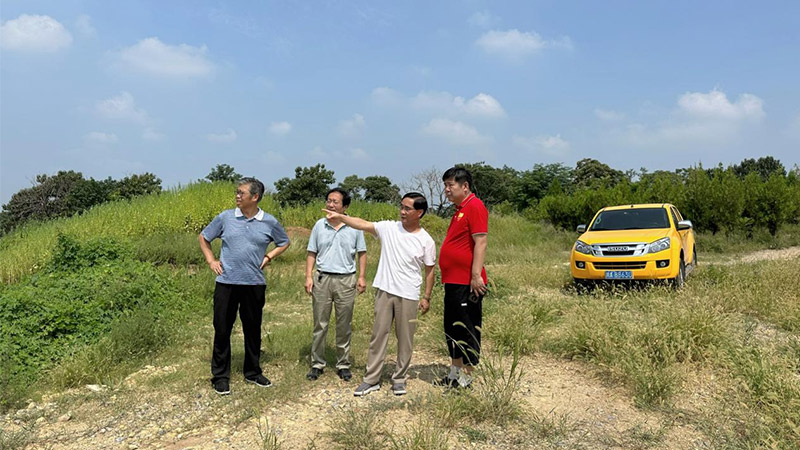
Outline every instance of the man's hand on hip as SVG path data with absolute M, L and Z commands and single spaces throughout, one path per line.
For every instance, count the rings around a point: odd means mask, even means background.
M 223 269 L 220 261 L 218 260 L 214 260 L 210 262 L 208 262 L 208 264 L 210 268 L 214 273 L 218 275 L 222 275 L 223 271 Z

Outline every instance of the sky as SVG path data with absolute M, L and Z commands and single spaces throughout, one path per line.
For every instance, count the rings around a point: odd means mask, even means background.
M 525 170 L 537 164 L 562 163 L 572 167 L 583 158 L 595 158 L 617 169 L 672 170 L 701 164 L 706 167 L 770 155 L 790 169 L 800 162 L 800 1 L 476 1 L 211 1 L 3 0 L 0 10 L 0 203 L 6 203 L 14 192 L 33 185 L 36 175 L 72 169 L 99 180 L 152 171 L 167 189 L 203 178 L 216 164 L 229 164 L 243 175 L 259 177 L 270 189 L 278 178 L 293 177 L 295 167 L 324 163 L 341 182 L 347 175 L 385 175 L 401 186 L 411 175 L 433 167 L 443 170 L 460 162 L 479 162 Z

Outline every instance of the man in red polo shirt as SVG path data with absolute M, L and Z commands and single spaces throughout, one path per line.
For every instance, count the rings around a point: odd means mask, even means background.
M 468 387 L 472 380 L 471 374 L 474 367 L 479 362 L 482 315 L 482 300 L 487 290 L 487 280 L 484 266 L 487 244 L 488 222 L 488 212 L 482 201 L 471 192 L 473 181 L 470 172 L 461 167 L 454 167 L 447 170 L 442 176 L 446 196 L 456 207 L 440 251 L 439 263 L 441 271 L 442 282 L 445 286 L 444 309 L 444 329 L 451 362 L 449 374 L 440 381 L 441 385 L 453 387 Z

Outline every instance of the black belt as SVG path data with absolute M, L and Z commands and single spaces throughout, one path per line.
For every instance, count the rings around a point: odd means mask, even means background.
M 321 271 L 318 271 L 318 273 L 326 275 L 341 276 L 346 276 L 355 274 L 357 272 L 345 273 L 337 273 Z

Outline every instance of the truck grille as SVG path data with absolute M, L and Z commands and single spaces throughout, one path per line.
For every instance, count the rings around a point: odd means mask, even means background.
M 639 256 L 646 253 L 647 245 L 646 243 L 611 243 L 609 244 L 596 244 L 592 245 L 593 253 L 596 256 L 618 257 L 633 256 Z
M 615 261 L 611 262 L 596 262 L 592 263 L 596 270 L 637 270 L 644 269 L 646 265 L 645 261 L 638 262 L 636 261 Z

